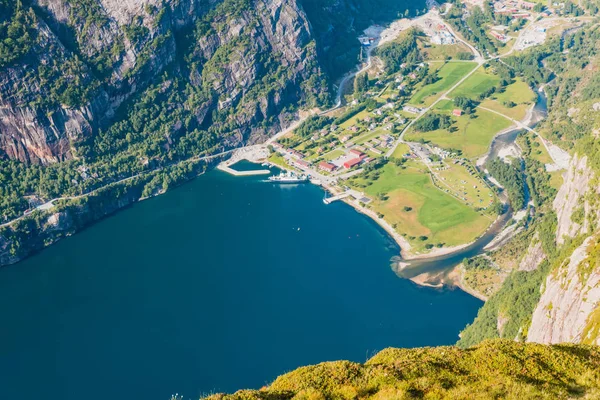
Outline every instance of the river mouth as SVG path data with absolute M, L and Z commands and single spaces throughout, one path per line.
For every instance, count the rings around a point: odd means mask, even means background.
M 429 274 L 428 284 L 439 287 L 452 281 L 448 275 L 453 268 L 459 264 L 466 258 L 470 258 L 484 253 L 484 250 L 511 221 L 513 213 L 511 208 L 507 207 L 506 211 L 493 223 L 483 235 L 467 246 L 449 254 L 412 260 L 404 260 L 400 257 L 394 257 L 392 267 L 398 276 L 409 279 L 414 278 L 422 274 Z M 513 129 L 500 134 L 493 140 L 487 155 L 487 159 L 497 158 L 503 150 L 514 145 L 517 138 L 522 129 Z M 547 99 L 545 93 L 540 88 L 537 92 L 537 99 L 532 111 L 528 126 L 533 129 L 547 114 Z

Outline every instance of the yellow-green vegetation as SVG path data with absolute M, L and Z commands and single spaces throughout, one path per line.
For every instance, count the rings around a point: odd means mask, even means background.
M 435 61 L 440 60 L 440 61 L 448 59 L 457 59 L 461 53 L 466 54 L 471 54 L 470 49 L 465 45 L 461 43 L 457 43 L 452 45 L 441 45 L 431 44 L 424 40 L 417 40 L 418 44 L 421 51 L 421 54 L 425 60 L 431 60 Z
M 477 71 L 470 76 L 455 89 L 449 93 L 449 97 L 457 97 L 462 96 L 474 99 L 486 92 L 496 85 L 500 81 L 500 77 L 491 73 L 482 67 L 480 67 Z
M 495 264 L 506 270 L 512 270 L 518 267 L 520 261 L 526 253 L 529 246 L 534 240 L 540 240 L 538 239 L 534 239 L 532 231 L 522 231 L 515 235 L 506 245 L 501 247 L 490 254 L 491 258 Z
M 507 273 L 499 268 L 488 258 L 484 256 L 479 256 L 464 261 L 460 267 L 462 278 L 462 284 L 488 298 L 499 290 L 505 278 Z
M 467 399 L 471 400 L 488 399 L 515 399 L 532 400 L 577 398 L 582 399 L 596 399 L 600 397 L 600 351 L 598 347 L 586 345 L 545 345 L 530 343 L 525 344 L 507 340 L 489 340 L 465 351 L 453 346 L 410 349 L 387 348 L 363 364 L 346 361 L 328 362 L 296 369 L 279 377 L 269 385 L 259 390 L 243 390 L 231 395 L 217 394 L 207 398 L 213 400 L 280 400 L 371 399 L 375 400 L 394 399 Z
M 421 139 L 432 142 L 442 148 L 460 150 L 464 156 L 471 159 L 482 155 L 486 153 L 495 135 L 499 132 L 509 127 L 512 123 L 507 119 L 488 111 L 477 109 L 472 116 L 468 115 L 463 115 L 459 117 L 451 116 L 454 122 L 450 130 L 446 129 L 442 129 L 426 132 L 417 132 L 413 127 L 407 132 L 405 138 L 409 141 L 417 141 Z
M 457 108 L 452 100 L 440 100 L 434 107 L 435 111 L 436 110 L 447 112 L 452 112 L 453 110 Z
M 328 161 L 333 160 L 345 154 L 346 153 L 342 150 L 340 149 L 336 149 L 324 155 L 323 158 Z
M 410 153 L 410 148 L 407 144 L 403 143 L 399 143 L 394 151 L 392 155 L 392 157 L 399 158 L 401 158 L 406 154 Z
M 504 91 L 500 93 L 496 92 L 488 99 L 484 100 L 481 104 L 481 106 L 494 110 L 516 120 L 522 120 L 526 115 L 527 111 L 536 99 L 536 95 L 527 84 L 517 77 L 514 83 L 507 86 Z
M 403 166 L 399 166 L 392 162 L 388 162 L 377 174 L 375 178 L 360 175 L 348 181 L 349 185 L 367 194 L 373 201 L 369 206 L 390 224 L 412 244 L 414 251 L 421 251 L 432 245 L 440 245 L 451 246 L 470 242 L 483 233 L 491 222 L 490 218 L 478 212 L 449 194 L 435 187 L 431 179 L 429 171 L 424 165 L 416 161 L 407 161 Z
M 284 169 L 291 170 L 296 169 L 289 165 L 283 156 L 276 152 L 274 152 L 268 157 L 268 161 L 273 164 L 278 166 Z
M 353 139 L 354 143 L 359 144 L 359 145 L 364 143 L 370 140 L 389 132 L 386 131 L 382 129 L 377 129 L 370 132 L 367 132 L 361 135 L 356 137 Z
M 533 133 L 527 131 L 522 133 L 521 133 L 517 139 L 519 145 L 523 145 L 523 140 L 528 140 L 531 147 L 531 151 L 528 156 L 538 161 L 543 164 L 553 163 L 553 161 L 539 137 Z
M 587 323 L 583 331 L 582 336 L 581 343 L 587 344 L 596 343 L 596 341 L 600 335 L 600 306 L 597 307 L 588 317 Z
M 439 187 L 447 189 L 461 199 L 471 205 L 478 208 L 486 208 L 493 204 L 495 198 L 493 192 L 481 178 L 477 174 L 474 167 L 461 160 L 448 159 L 439 166 L 431 166 L 440 181 Z
M 347 129 L 353 125 L 354 125 L 359 121 L 363 120 L 365 117 L 369 115 L 369 111 L 365 110 L 364 110 L 358 113 L 357 113 L 357 114 L 340 125 L 340 128 L 345 129 Z
M 429 105 L 436 99 L 436 94 L 440 94 L 447 90 L 454 85 L 477 65 L 472 62 L 451 62 L 443 65 L 437 72 L 438 81 L 425 86 L 416 92 L 409 102 L 411 104 L 420 105 L 424 104 Z

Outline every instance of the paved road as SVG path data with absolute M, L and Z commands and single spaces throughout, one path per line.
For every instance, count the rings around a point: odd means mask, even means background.
M 84 194 L 73 196 L 66 196 L 55 198 L 37 207 L 32 211 L 5 223 L 0 224 L 0 228 L 8 226 L 30 215 L 35 211 L 43 211 L 52 209 L 54 207 L 54 203 L 61 200 L 74 200 L 84 198 L 94 194 L 101 190 L 113 185 L 115 185 L 129 181 L 146 174 L 159 171 L 166 167 L 159 167 L 152 170 L 142 172 L 135 175 L 112 182 Z M 200 157 L 196 157 L 181 161 L 167 166 L 168 167 L 192 161 L 202 161 L 220 157 L 240 149 L 233 149 L 212 155 Z

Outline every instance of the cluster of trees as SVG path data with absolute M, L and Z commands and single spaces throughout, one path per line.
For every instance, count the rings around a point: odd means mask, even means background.
M 495 268 L 491 261 L 486 257 L 480 256 L 476 256 L 478 257 L 466 258 L 463 261 L 463 265 L 466 270 L 491 270 L 495 269 Z
M 368 91 L 369 87 L 369 78 L 367 73 L 363 73 L 356 76 L 354 82 L 354 92 L 355 94 L 360 95 Z
M 521 169 L 521 161 L 518 159 L 514 159 L 512 163 L 508 164 L 498 159 L 493 159 L 488 162 L 486 166 L 490 173 L 505 189 L 512 205 L 515 210 L 521 210 L 525 205 L 526 200 L 525 187 L 525 183 Z
M 452 119 L 447 115 L 435 113 L 428 113 L 423 117 L 418 120 L 414 125 L 415 129 L 422 132 L 426 132 L 435 130 L 440 129 L 446 129 L 452 127 Z
M 37 18 L 31 9 L 25 9 L 22 4 L 21 0 L 0 0 L 0 68 L 7 66 L 29 53 L 35 42 L 36 32 L 33 28 Z
M 295 129 L 294 133 L 302 138 L 306 138 L 312 135 L 331 123 L 333 118 L 322 116 L 314 115 L 307 118 L 299 127 Z
M 417 39 L 419 32 L 414 29 L 408 31 L 397 40 L 376 49 L 376 54 L 384 63 L 387 73 L 392 74 L 401 70 L 401 64 L 407 64 L 407 67 L 414 67 L 415 64 L 420 62 L 422 58 L 418 48 Z
M 471 99 L 467 97 L 463 96 L 459 96 L 454 99 L 454 102 L 455 106 L 461 109 L 467 114 L 472 114 L 475 110 L 475 109 L 478 105 L 478 103 Z
M 496 43 L 488 36 L 485 30 L 485 26 L 493 21 L 493 14 L 490 9 L 486 7 L 487 12 L 482 11 L 478 6 L 471 9 L 468 16 L 465 15 L 465 5 L 459 2 L 455 2 L 454 6 L 448 11 L 444 17 L 463 37 L 484 51 L 493 54 L 497 51 Z

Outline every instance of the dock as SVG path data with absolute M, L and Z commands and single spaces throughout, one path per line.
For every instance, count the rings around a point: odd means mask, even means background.
M 354 198 L 356 200 L 360 201 L 364 203 L 368 203 L 372 200 L 364 196 L 365 195 L 353 189 L 349 189 L 349 190 L 335 196 L 323 199 L 324 204 L 331 204 L 332 202 L 340 200 L 350 196 Z
M 329 204 L 335 201 L 340 200 L 351 195 L 350 194 L 348 191 L 341 194 L 331 197 L 323 199 L 323 201 L 325 204 Z
M 235 170 L 224 164 L 220 164 L 217 168 L 218 169 L 225 172 L 235 176 L 246 176 L 263 175 L 267 175 L 271 173 L 271 171 L 267 169 L 254 170 L 242 171 Z

